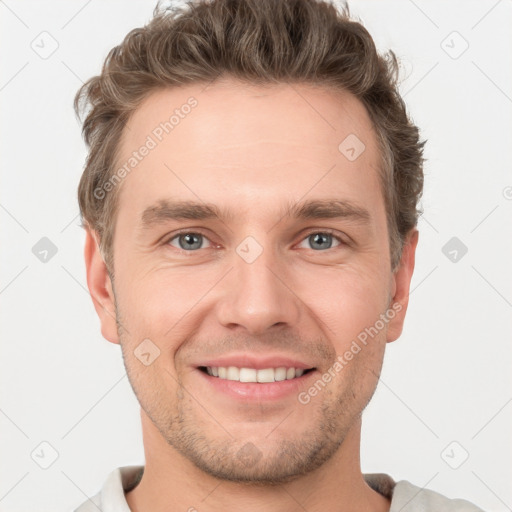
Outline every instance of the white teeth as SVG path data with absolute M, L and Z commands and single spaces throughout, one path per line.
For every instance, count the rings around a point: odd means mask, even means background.
M 259 369 L 257 372 L 257 382 L 264 383 L 274 382 L 274 369 L 270 368 L 266 369 Z
M 245 368 L 241 368 L 240 371 L 240 382 L 256 382 L 257 380 L 257 370 L 255 369 Z
M 286 377 L 287 371 L 285 367 L 278 367 L 280 368 L 276 368 L 274 372 L 274 377 L 275 381 L 281 381 L 286 380 Z
M 305 370 L 297 368 L 288 368 L 284 367 L 260 369 L 248 368 L 241 368 L 231 366 L 227 367 L 205 367 L 208 375 L 230 380 L 249 383 L 269 383 L 279 381 L 289 380 L 303 375 Z
M 231 366 L 227 368 L 227 373 L 226 378 L 229 380 L 235 380 L 239 381 L 240 379 L 240 372 L 239 368 L 232 366 Z

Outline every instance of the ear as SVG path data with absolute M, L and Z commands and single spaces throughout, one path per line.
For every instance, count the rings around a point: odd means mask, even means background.
M 401 335 L 408 305 L 410 286 L 415 264 L 415 254 L 419 236 L 418 230 L 414 228 L 408 233 L 403 249 L 399 266 L 392 277 L 392 299 L 389 307 L 397 314 L 388 322 L 387 337 L 387 342 L 395 341 Z
M 100 251 L 97 239 L 97 233 L 93 230 L 86 228 L 86 237 L 84 253 L 86 267 L 88 288 L 101 324 L 101 331 L 104 338 L 113 343 L 119 344 L 116 321 L 114 294 L 110 277 L 108 273 L 107 268 Z

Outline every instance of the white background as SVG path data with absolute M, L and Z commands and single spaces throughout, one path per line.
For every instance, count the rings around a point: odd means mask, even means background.
M 427 140 L 426 182 L 416 270 L 406 326 L 401 339 L 388 347 L 381 384 L 365 415 L 362 446 L 363 472 L 384 472 L 453 497 L 463 497 L 490 511 L 512 510 L 511 446 L 512 392 L 511 380 L 512 244 L 511 228 L 512 200 L 512 65 L 512 5 L 510 1 L 353 1 L 351 7 L 373 35 L 380 50 L 393 48 L 404 65 L 401 89 L 414 120 Z M 0 86 L 1 136 L 1 257 L 0 298 L 1 304 L 0 499 L 0 511 L 69 511 L 98 491 L 107 474 L 117 466 L 144 463 L 138 407 L 125 374 L 119 347 L 104 341 L 87 291 L 82 253 L 84 234 L 79 225 L 76 191 L 86 153 L 72 108 L 73 96 L 82 81 L 97 73 L 109 49 L 120 42 L 129 30 L 150 20 L 154 2 L 88 1 L 0 1 L 1 67 Z M 31 251 L 40 238 L 49 237 L 58 252 L 44 264 Z M 455 236 L 469 249 L 456 263 L 447 258 L 441 248 Z M 59 44 L 54 54 L 43 60 L 30 45 L 51 48 L 52 38 Z M 50 463 L 52 450 L 42 442 L 49 442 L 59 457 L 47 470 L 35 462 Z M 470 457 L 457 469 L 449 468 L 462 460 L 466 450 Z

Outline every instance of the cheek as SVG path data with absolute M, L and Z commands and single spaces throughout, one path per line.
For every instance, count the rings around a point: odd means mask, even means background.
M 337 350 L 341 348 L 355 338 L 366 328 L 375 324 L 387 307 L 388 283 L 376 270 L 366 266 L 365 268 L 343 267 L 331 269 L 326 272 L 324 268 L 310 274 L 307 281 L 301 284 L 302 291 L 298 294 L 307 306 L 318 316 L 326 330 L 325 334 L 332 340 Z
M 119 279 L 124 284 L 116 295 L 119 302 L 119 311 L 129 332 L 128 336 L 133 342 L 134 338 L 150 338 L 163 349 L 168 350 L 173 348 L 168 346 L 175 339 L 186 337 L 190 322 L 207 301 L 199 302 L 208 293 L 219 279 L 217 273 L 211 270 L 190 267 L 176 268 L 168 268 L 162 267 L 155 270 L 151 270 L 140 275 L 135 272 L 129 273 Z

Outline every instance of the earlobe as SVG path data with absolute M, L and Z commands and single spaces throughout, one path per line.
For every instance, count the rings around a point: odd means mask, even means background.
M 415 256 L 419 235 L 418 230 L 414 228 L 408 233 L 403 249 L 400 263 L 392 278 L 392 289 L 393 295 L 389 307 L 393 309 L 396 313 L 392 320 L 388 323 L 387 338 L 387 342 L 395 341 L 401 335 L 409 300 L 410 286 L 415 264 Z
M 87 276 L 87 285 L 96 311 L 100 320 L 101 326 L 101 331 L 104 338 L 113 343 L 119 344 L 116 321 L 115 302 L 111 280 L 105 263 L 100 251 L 97 239 L 97 233 L 93 230 L 86 228 L 86 238 L 84 252 Z

